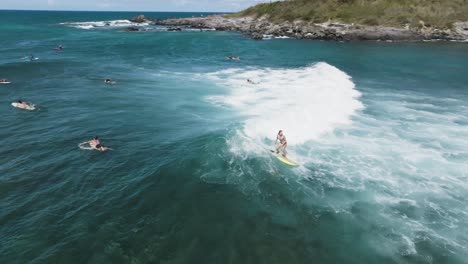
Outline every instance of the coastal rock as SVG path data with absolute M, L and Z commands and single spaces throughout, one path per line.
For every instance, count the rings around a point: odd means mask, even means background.
M 468 21 L 466 22 L 458 22 L 454 23 L 454 30 L 458 35 L 460 39 L 464 40 L 468 40 Z
M 415 41 L 435 39 L 454 40 L 468 39 L 468 22 L 464 22 L 456 23 L 453 30 L 448 29 L 444 30 L 432 28 L 428 25 L 424 24 L 424 26 L 417 29 L 407 26 L 397 27 L 373 26 L 359 25 L 333 22 L 321 23 L 317 24 L 299 20 L 291 22 L 273 23 L 265 16 L 256 19 L 253 17 L 234 17 L 219 15 L 212 15 L 205 17 L 170 19 L 158 21 L 158 24 L 170 26 L 188 26 L 194 28 L 214 28 L 217 30 L 233 30 L 238 31 L 254 39 L 263 39 L 263 35 L 272 36 L 283 36 L 301 39 L 312 39 L 346 41 L 360 40 L 405 41 Z
M 143 15 L 138 15 L 138 16 L 131 18 L 129 21 L 136 23 L 143 23 L 147 22 L 147 18 Z
M 167 28 L 167 31 L 182 31 L 182 28 L 178 27 L 171 27 Z
M 349 29 L 344 31 L 340 31 L 343 37 L 343 40 L 379 40 L 386 41 L 390 40 L 401 41 L 409 41 L 422 40 L 425 38 L 424 35 L 418 32 L 401 28 L 383 27 L 377 27 L 367 27 L 359 29 Z
M 254 32 L 254 33 L 249 34 L 250 37 L 255 40 L 262 40 L 264 36 L 263 34 L 257 33 Z
M 135 27 L 128 27 L 124 29 L 124 31 L 131 32 L 135 32 L 139 31 L 139 28 Z
M 277 34 L 281 32 L 281 27 L 278 25 L 274 25 L 269 28 L 265 30 L 265 34 L 270 35 L 279 35 Z

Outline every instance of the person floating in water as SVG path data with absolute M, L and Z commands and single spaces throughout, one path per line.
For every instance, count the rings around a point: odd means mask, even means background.
M 247 79 L 247 82 L 251 84 L 258 84 L 256 83 L 250 79 Z
M 279 144 L 276 145 L 276 149 L 275 150 L 276 154 L 280 154 L 279 153 L 280 148 L 282 151 L 282 156 L 285 157 L 286 157 L 286 153 L 287 141 L 285 135 L 284 135 L 282 130 L 279 130 L 275 143 L 276 144 L 279 140 Z
M 98 136 L 94 136 L 92 140 L 85 142 L 84 142 L 79 145 L 89 144 L 90 147 L 94 149 L 102 152 L 111 149 L 107 147 L 106 147 L 101 144 Z
M 61 50 L 59 51 L 63 50 L 63 46 L 61 45 L 60 45 L 57 47 L 53 49 L 57 50 Z
M 106 78 L 104 82 L 107 84 L 111 84 L 114 82 L 112 80 L 108 78 L 107 80 Z

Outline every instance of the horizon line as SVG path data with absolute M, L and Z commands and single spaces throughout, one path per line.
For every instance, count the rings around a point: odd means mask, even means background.
M 237 13 L 234 11 L 145 11 L 137 10 L 133 11 L 133 10 L 128 11 L 118 10 L 59 10 L 53 9 L 55 10 L 45 9 L 0 9 L 0 11 L 35 11 L 56 12 L 137 12 L 146 13 L 177 13 Z

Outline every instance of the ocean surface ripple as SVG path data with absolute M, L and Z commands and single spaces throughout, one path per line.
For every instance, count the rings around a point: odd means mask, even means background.
M 395 43 L 359 42 L 343 43 L 281 39 L 254 41 L 234 32 L 196 31 L 169 32 L 156 28 L 139 32 L 125 32 L 134 13 L 0 11 L 0 79 L 6 78 L 13 83 L 0 86 L 0 215 L 0 263 L 390 263 L 465 263 L 468 256 L 468 74 L 468 46 L 464 43 Z M 294 168 L 281 163 L 269 153 L 279 129 L 283 129 L 289 141 L 288 154 L 301 164 Z M 114 149 L 103 153 L 79 148 L 78 144 L 89 139 L 98 134 L 103 144 Z M 158 18 L 207 15 L 199 13 L 149 13 L 145 16 Z M 23 111 L 9 104 L 19 99 L 36 104 L 36 111 Z M 227 61 L 224 56 L 240 56 L 240 61 Z M 107 77 L 116 81 L 111 85 L 103 84 Z M 39 59 L 32 61 L 27 59 L 30 54 Z M 62 52 L 52 49 L 63 44 Z

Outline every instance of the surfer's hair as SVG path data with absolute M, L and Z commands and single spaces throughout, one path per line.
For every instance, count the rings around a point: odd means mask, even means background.
M 283 130 L 279 130 L 278 134 L 280 134 L 282 131 Z
M 94 136 L 93 139 L 97 140 L 98 138 L 98 136 Z

